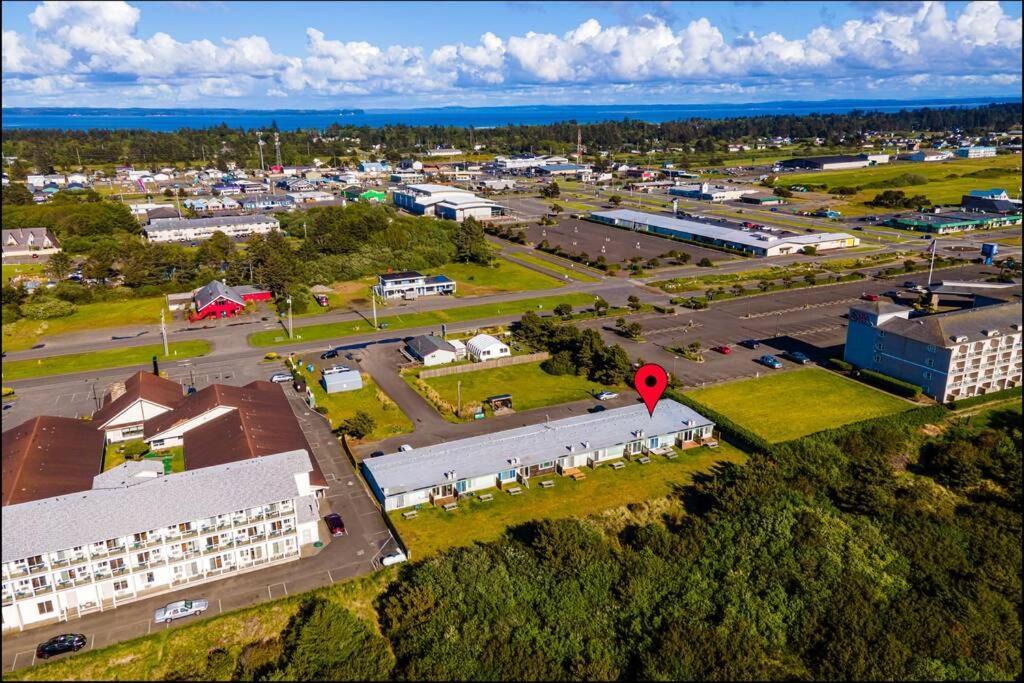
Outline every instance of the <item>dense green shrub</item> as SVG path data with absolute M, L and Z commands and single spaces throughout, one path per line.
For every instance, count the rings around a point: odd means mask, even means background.
M 70 316 L 76 312 L 77 306 L 71 302 L 45 297 L 36 296 L 27 303 L 20 305 L 20 313 L 25 317 L 36 320 L 45 320 Z
M 837 370 L 844 372 L 850 372 L 855 369 L 852 364 L 838 358 L 830 358 L 828 361 L 829 366 Z
M 861 369 L 856 376 L 867 383 L 895 394 L 901 396 L 909 398 L 916 398 L 920 396 L 922 392 L 921 387 L 878 372 L 866 369 Z
M 951 406 L 954 410 L 960 410 L 974 406 L 1012 398 L 1021 398 L 1024 387 L 1016 387 L 958 400 L 952 403 Z

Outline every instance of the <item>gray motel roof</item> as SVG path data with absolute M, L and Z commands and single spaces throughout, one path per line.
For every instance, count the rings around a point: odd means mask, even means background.
M 261 215 L 252 215 L 250 216 L 227 216 L 207 218 L 185 219 L 170 218 L 166 219 L 157 219 L 151 222 L 144 230 L 148 233 L 174 231 L 191 228 L 214 227 L 254 224 L 269 224 L 278 225 L 279 221 L 275 218 Z
M 664 399 L 658 403 L 653 416 L 648 416 L 646 406 L 636 405 L 507 430 L 374 458 L 363 462 L 363 466 L 386 496 L 426 488 L 455 480 L 488 475 L 513 468 L 537 464 L 571 454 L 624 444 L 637 438 L 635 431 L 643 430 L 646 436 L 660 435 L 713 424 L 710 420 L 676 401 Z M 447 479 L 445 472 L 456 472 L 454 479 Z M 512 457 L 518 458 L 518 464 L 509 463 Z
M 140 468 L 120 466 L 96 477 L 93 486 L 108 486 L 4 507 L 2 518 L 2 559 L 4 563 L 43 553 L 57 551 L 276 502 L 296 498 L 298 494 L 294 474 L 311 470 L 310 457 L 305 450 L 297 450 L 162 476 L 134 477 Z M 124 476 L 118 481 L 117 473 L 122 467 Z
M 766 249 L 784 244 L 813 245 L 845 239 L 853 239 L 848 233 L 819 233 L 781 236 L 769 233 L 728 228 L 695 221 L 675 218 L 626 209 L 592 212 L 592 217 L 609 221 L 615 221 L 655 227 L 679 233 L 698 235 L 704 238 L 742 245 L 749 248 Z
M 997 332 L 1001 335 L 1012 334 L 1020 331 L 1022 317 L 1022 304 L 1017 302 L 977 307 L 973 309 L 959 310 L 907 319 L 898 317 L 890 319 L 880 325 L 887 333 L 901 336 L 939 347 L 954 347 L 961 343 L 975 342 L 989 338 L 987 333 Z M 956 339 L 965 339 L 959 343 Z

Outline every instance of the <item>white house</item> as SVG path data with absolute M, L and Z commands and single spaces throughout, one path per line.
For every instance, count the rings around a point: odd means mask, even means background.
M 407 354 L 422 362 L 424 366 L 432 366 L 451 363 L 459 358 L 457 350 L 455 346 L 441 337 L 432 335 L 420 335 L 409 340 L 406 345 Z
M 3 246 L 2 251 L 3 257 L 27 256 L 34 254 L 52 254 L 61 250 L 60 244 L 49 228 L 38 227 L 40 228 L 22 228 L 6 229 L 2 231 Z
M 171 218 L 153 220 L 143 231 L 150 242 L 160 242 L 206 240 L 219 230 L 230 237 L 245 237 L 255 234 L 266 234 L 279 229 L 280 223 L 275 217 L 262 215 L 249 215 L 245 216 L 226 216 L 210 218 L 185 219 Z
M 104 431 L 107 442 L 116 442 L 143 437 L 145 421 L 172 410 L 180 405 L 184 399 L 182 384 L 140 370 L 121 385 L 114 385 L 104 397 L 103 406 L 94 413 L 92 421 L 96 428 Z
M 476 361 L 494 360 L 503 357 L 507 357 L 511 355 L 510 349 L 507 345 L 491 335 L 483 334 L 478 334 L 470 339 L 466 344 L 470 356 Z
M 920 150 L 909 156 L 910 160 L 918 162 L 933 162 L 946 160 L 952 157 L 951 152 L 931 149 L 924 150 Z

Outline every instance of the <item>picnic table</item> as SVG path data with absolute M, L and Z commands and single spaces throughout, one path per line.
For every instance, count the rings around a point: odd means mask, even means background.
M 455 502 L 451 502 L 443 505 L 443 509 L 447 512 L 455 511 L 459 505 Z
M 509 495 L 513 496 L 520 495 L 522 492 L 522 488 L 517 486 L 509 489 L 508 490 Z
M 670 460 L 675 460 L 678 456 L 678 454 L 674 451 L 670 451 L 672 452 L 666 453 L 665 457 Z
M 620 460 L 611 464 L 611 468 L 615 470 L 619 470 L 625 468 L 625 463 Z
M 415 510 L 410 510 L 412 511 L 403 512 L 402 517 L 407 520 L 412 519 L 418 516 L 418 512 Z
M 480 494 L 478 497 L 481 502 L 489 502 L 493 500 L 493 494 L 489 493 L 484 493 L 486 494 Z
M 638 463 L 642 464 L 646 464 L 650 463 L 650 458 L 647 456 L 642 456 L 637 459 Z
M 539 483 L 539 485 L 543 488 L 551 488 L 555 486 L 555 482 L 551 480 L 544 480 Z

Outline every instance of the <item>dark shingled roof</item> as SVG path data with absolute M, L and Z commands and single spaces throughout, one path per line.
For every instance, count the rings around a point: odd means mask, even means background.
M 244 306 L 245 301 L 242 295 L 233 288 L 218 280 L 214 280 L 209 283 L 195 292 L 193 297 L 196 305 L 197 313 L 219 298 L 223 297 Z
M 379 274 L 379 278 L 385 282 L 389 281 L 405 279 L 418 278 L 423 277 L 423 275 L 416 271 L 404 271 L 400 272 L 383 274 Z
M 147 438 L 183 421 L 193 418 L 218 406 L 229 406 L 236 409 L 186 432 L 183 438 L 186 469 L 191 470 L 293 450 L 309 451 L 312 468 L 311 481 L 314 486 L 327 487 L 327 481 L 290 406 L 281 385 L 264 381 L 255 381 L 243 387 L 212 385 L 186 398 L 178 409 L 146 421 L 145 434 Z
M 90 489 L 95 475 L 99 473 L 102 462 L 105 437 L 92 423 L 74 418 L 40 416 L 31 419 L 3 433 L 2 440 L 2 505 L 6 506 Z
M 102 429 L 108 422 L 126 409 L 137 400 L 142 399 L 169 409 L 177 407 L 183 399 L 183 388 L 181 384 L 145 371 L 139 371 L 125 381 L 125 393 L 113 400 L 109 393 L 105 395 L 103 406 L 93 414 L 93 422 L 94 428 Z
M 429 335 L 420 335 L 409 340 L 407 346 L 418 358 L 423 358 L 437 350 L 448 351 L 454 353 L 456 349 L 449 343 L 440 337 Z

